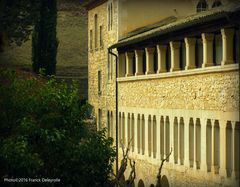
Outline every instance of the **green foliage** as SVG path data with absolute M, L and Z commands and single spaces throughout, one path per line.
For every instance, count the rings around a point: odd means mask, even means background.
M 61 179 L 61 183 L 51 183 L 52 186 L 103 186 L 108 181 L 115 155 L 115 151 L 112 146 L 113 140 L 105 136 L 105 130 L 97 132 L 89 131 L 86 122 L 87 112 L 91 109 L 89 105 L 81 105 L 78 96 L 78 91 L 74 85 L 69 87 L 62 83 L 57 83 L 52 77 L 48 81 L 29 76 L 20 76 L 13 71 L 0 71 L 0 118 L 1 122 L 0 129 L 0 177 L 2 182 L 4 177 L 22 177 L 39 178 L 44 177 Z M 4 186 L 8 185 L 4 182 Z M 44 185 L 41 182 L 40 186 Z
M 35 25 L 33 34 L 32 39 L 32 54 L 33 68 L 34 72 L 39 73 L 40 68 L 45 69 L 45 72 L 46 75 L 51 75 L 56 73 L 56 61 L 58 42 L 56 36 L 57 14 L 57 0 L 42 0 L 40 4 L 40 15 L 38 20 Z
M 0 3 L 0 34 L 4 33 L 7 35 L 11 42 L 14 42 L 19 45 L 23 42 L 26 41 L 31 33 L 33 27 L 32 27 L 34 23 L 38 17 L 39 9 L 39 4 L 40 0 L 1 0 Z

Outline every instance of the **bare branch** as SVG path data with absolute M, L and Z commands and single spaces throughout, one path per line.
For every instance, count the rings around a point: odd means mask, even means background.
M 164 162 L 169 159 L 170 156 L 172 152 L 172 147 L 170 152 L 166 157 L 166 158 L 162 160 L 158 173 L 157 178 L 157 182 L 156 187 L 161 187 L 161 173 Z

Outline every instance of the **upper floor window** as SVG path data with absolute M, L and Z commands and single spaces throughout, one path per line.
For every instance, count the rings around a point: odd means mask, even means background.
M 95 49 L 97 49 L 97 47 L 98 41 L 97 43 L 98 39 L 97 40 L 98 36 L 98 18 L 97 14 L 95 14 L 94 18 L 94 22 L 95 36 Z
M 102 32 L 103 29 L 101 25 L 99 28 L 99 32 L 100 36 L 99 37 L 100 47 L 103 47 L 103 30 Z
M 222 5 L 221 0 L 215 0 L 212 6 L 212 8 L 217 7 Z
M 206 0 L 200 0 L 197 5 L 197 12 L 199 12 L 206 11 L 208 7 Z
M 111 1 L 108 5 L 108 31 L 112 30 L 113 16 L 113 4 Z
M 102 82 L 101 84 L 102 80 L 100 79 L 102 79 L 101 75 L 102 77 L 101 72 L 99 69 L 98 74 L 98 95 L 101 95 L 102 87 Z
M 89 47 L 91 51 L 93 48 L 93 35 L 92 30 L 90 30 L 89 37 Z

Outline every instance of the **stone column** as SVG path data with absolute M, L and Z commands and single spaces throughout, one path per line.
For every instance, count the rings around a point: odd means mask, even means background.
M 200 169 L 205 172 L 207 172 L 207 155 L 206 148 L 207 150 L 206 137 L 207 139 L 206 135 L 207 119 L 204 119 L 203 123 L 201 123 L 201 162 Z
M 178 164 L 181 165 L 181 157 L 180 159 L 181 153 L 181 142 L 180 129 L 180 117 L 178 120 Z
M 189 123 L 185 125 L 184 128 L 184 145 L 185 143 L 184 148 L 184 164 L 185 166 L 190 168 L 189 152 L 189 124 L 191 123 Z
M 157 52 L 158 64 L 158 68 L 157 73 L 166 72 L 166 48 L 168 48 L 164 45 L 157 45 Z
M 152 115 L 152 117 L 151 120 L 152 118 L 151 125 L 151 157 L 154 158 L 154 120 L 152 119 L 154 119 Z
M 155 48 L 145 48 L 146 54 L 146 74 L 153 74 L 154 72 L 154 54 Z
M 144 51 L 142 50 L 135 50 L 136 62 L 136 71 L 135 76 L 139 75 L 143 75 L 144 74 L 143 69 L 143 55 Z
M 156 159 L 160 159 L 160 144 L 161 146 L 160 141 L 161 132 L 160 123 L 160 116 L 156 116 L 156 132 L 157 130 L 156 135 Z
M 133 74 L 133 59 L 134 53 L 132 52 L 126 52 L 126 77 L 134 75 Z
M 215 131 L 214 133 L 215 129 L 214 127 L 215 123 L 215 120 L 211 120 L 212 132 L 211 139 L 212 137 L 211 143 L 212 141 L 211 152 L 211 157 L 212 155 L 211 161 L 212 159 L 211 164 L 212 164 L 211 169 L 212 172 L 215 173 Z
M 214 35 L 212 34 L 204 33 L 202 34 L 203 46 L 203 62 L 202 67 L 214 66 L 213 65 L 213 43 Z
M 234 63 L 233 58 L 233 43 L 234 29 L 226 28 L 222 29 L 221 30 L 222 38 L 223 52 L 223 56 L 222 60 L 221 65 L 232 64 Z
M 220 150 L 220 165 L 219 174 L 224 177 L 227 177 L 226 166 L 226 131 L 227 121 L 225 120 L 221 120 L 219 121 L 220 131 L 220 147 L 221 145 Z
M 124 77 L 125 76 L 126 66 L 126 57 L 124 53 L 120 53 L 119 55 L 118 68 L 118 77 Z
M 164 145 L 163 158 L 166 158 L 167 154 L 167 132 L 166 123 L 166 119 L 164 119 L 164 125 L 162 126 L 164 126 L 163 130 L 164 134 L 163 132 L 164 136 L 164 142 L 163 140 L 164 144 L 163 147 Z
M 142 143 L 143 136 L 142 138 L 143 130 L 142 119 L 142 115 L 140 115 L 140 122 L 139 127 L 140 125 L 140 132 L 139 130 L 140 135 L 140 139 L 139 137 L 140 142 L 139 147 L 140 145 L 140 153 L 142 156 L 143 152 L 143 148 L 142 150 L 143 142 Z
M 235 122 L 233 121 L 231 121 L 232 125 L 232 175 L 231 176 L 234 180 L 236 178 L 236 174 L 235 161 Z
M 171 68 L 170 70 L 171 72 L 180 70 L 180 42 L 172 42 L 171 40 L 170 44 L 171 54 Z
M 196 169 L 197 169 L 197 138 L 196 133 L 197 135 L 196 121 L 194 124 L 194 144 L 193 159 L 193 168 Z
M 134 113 L 134 120 L 135 118 L 134 123 L 134 150 L 135 154 L 138 154 L 138 145 L 137 147 L 138 143 L 138 137 L 137 139 L 138 133 L 138 129 L 137 131 L 138 127 L 137 124 L 138 126 L 138 120 L 137 116 L 138 118 L 137 114 Z
M 119 150 L 121 146 L 122 132 L 122 117 L 120 112 L 119 111 L 118 118 L 118 139 L 119 145 L 118 143 Z
M 170 152 L 172 148 L 172 154 L 171 154 L 169 159 L 170 163 L 174 164 L 174 150 L 175 152 L 174 147 L 174 130 L 173 132 L 174 128 L 174 117 L 173 117 L 169 119 L 169 124 L 170 138 Z
M 185 39 L 186 51 L 186 66 L 185 68 L 186 70 L 195 68 L 196 67 L 195 64 L 195 50 L 196 38 L 185 38 L 184 41 Z
M 126 112 L 125 119 L 125 147 L 129 146 L 128 145 L 129 138 L 128 140 L 128 138 L 129 134 L 128 136 L 129 132 L 128 134 L 129 126 L 128 128 L 129 124 L 128 122 L 129 122 L 128 116 L 128 112 Z M 129 149 L 131 148 L 130 146 Z
M 146 157 L 149 157 L 148 140 L 148 124 L 149 126 L 148 119 L 148 115 L 145 115 L 145 140 L 144 138 L 145 144 L 145 153 Z

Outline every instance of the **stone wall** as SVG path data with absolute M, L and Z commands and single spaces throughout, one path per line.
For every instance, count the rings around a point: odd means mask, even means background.
M 161 73 L 157 75 L 145 75 L 118 78 L 119 87 L 118 92 L 119 97 L 118 101 L 119 107 L 119 111 L 125 113 L 126 126 L 128 124 L 127 117 L 127 113 L 134 113 L 135 119 L 135 127 L 137 126 L 137 114 L 145 114 L 146 123 L 148 114 L 157 116 L 157 131 L 159 134 L 160 122 L 160 115 L 169 116 L 171 129 L 170 133 L 170 143 L 172 147 L 174 141 L 173 126 L 174 116 L 178 117 L 185 116 L 184 120 L 187 128 L 189 122 L 189 118 L 193 116 L 194 120 L 201 117 L 201 123 L 206 124 L 207 119 L 216 120 L 224 118 L 224 120 L 233 120 L 232 124 L 239 120 L 239 115 L 232 119 L 231 116 L 239 113 L 239 75 L 237 63 L 226 67 L 219 66 L 176 72 Z M 108 47 L 118 41 L 118 0 L 110 0 L 88 11 L 88 35 L 92 29 L 93 35 L 93 49 L 91 50 L 89 40 L 88 55 L 88 100 L 93 106 L 98 122 L 98 109 L 102 109 L 102 125 L 106 127 L 107 121 L 107 114 L 109 110 L 113 112 L 113 127 L 115 124 L 115 93 L 115 73 L 116 64 L 114 57 L 110 58 L 108 52 Z M 206 172 L 205 168 L 198 169 L 177 163 L 171 158 L 170 162 L 165 162 L 162 174 L 166 176 L 169 186 L 194 186 L 198 187 L 205 186 L 234 186 L 233 182 L 237 181 L 232 177 L 228 178 L 221 175 L 215 175 L 214 171 Z M 138 186 L 139 180 L 142 180 L 146 186 L 155 185 L 158 169 L 161 163 L 159 151 L 156 158 L 149 157 L 145 152 L 145 156 L 136 152 L 136 143 L 134 144 L 135 152 L 131 151 L 130 155 L 136 162 L 136 175 L 135 186 Z M 98 31 L 101 25 L 103 29 L 103 47 L 99 46 L 95 47 L 94 43 L 94 16 L 98 14 Z M 113 26 L 112 30 L 108 31 L 108 3 L 113 2 Z M 102 88 L 101 94 L 98 93 L 98 70 L 102 73 L 101 81 Z M 109 80 L 109 70 L 108 63 L 111 60 L 112 76 Z M 159 149 L 160 136 L 157 133 L 157 149 Z M 189 144 L 188 137 L 184 136 L 184 142 Z M 125 174 L 126 179 L 128 178 L 129 170 Z M 220 121 L 220 126 L 226 122 Z M 127 136 L 127 126 L 124 128 Z M 135 128 L 135 143 L 137 139 Z M 199 149 L 204 148 L 202 143 Z M 115 126 L 111 130 L 115 132 Z M 147 124 L 145 128 L 147 134 Z M 201 129 L 205 129 L 204 124 Z M 145 143 L 147 146 L 147 137 Z M 200 156 L 205 156 L 205 153 Z M 121 159 L 121 154 L 119 160 Z
M 210 73 L 195 75 L 180 76 L 168 78 L 153 79 L 149 79 L 132 81 L 124 81 L 119 83 L 119 106 L 122 107 L 126 106 L 127 107 L 152 108 L 167 109 L 210 110 L 217 111 L 230 112 L 239 110 L 239 73 L 236 69 L 235 71 L 226 72 Z
M 89 40 L 88 52 L 88 89 L 89 87 L 88 94 L 88 99 L 90 104 L 94 106 L 95 114 L 97 117 L 98 109 L 102 109 L 102 125 L 106 127 L 106 118 L 108 110 L 113 111 L 115 110 L 115 66 L 116 68 L 114 57 L 110 57 L 108 53 L 108 47 L 117 42 L 117 29 L 118 19 L 117 15 L 118 7 L 118 0 L 114 0 L 112 1 L 106 2 L 100 5 L 95 8 L 88 11 L 88 41 L 90 38 L 89 34 L 91 29 L 93 33 L 93 48 L 94 49 L 90 50 L 90 41 Z M 97 14 L 98 18 L 98 32 L 101 25 L 103 29 L 103 45 L 101 48 L 99 45 L 99 40 L 97 48 L 94 45 L 95 41 L 94 34 L 94 15 Z M 112 30 L 108 30 L 108 17 L 107 8 L 109 2 L 113 2 L 113 21 Z M 101 71 L 102 77 L 102 81 L 101 83 L 102 87 L 102 91 L 100 95 L 98 93 L 98 71 Z M 108 78 L 108 60 L 112 60 L 112 78 L 110 81 Z

